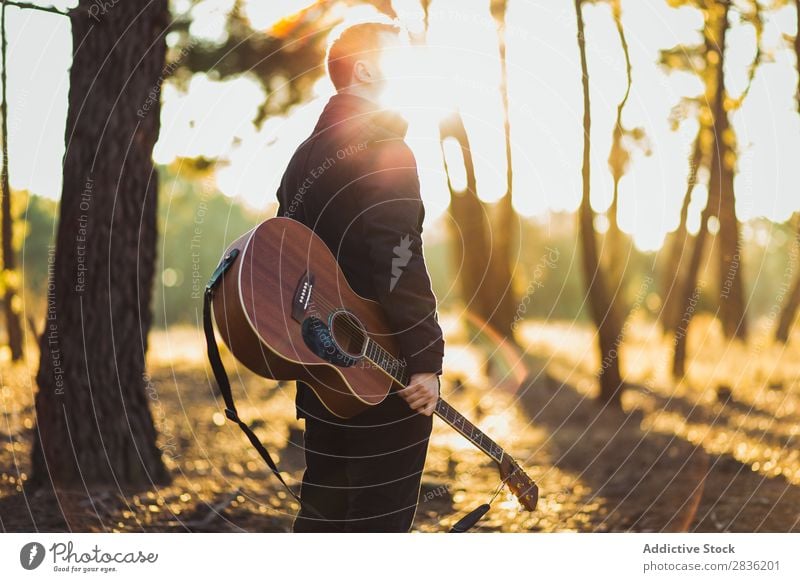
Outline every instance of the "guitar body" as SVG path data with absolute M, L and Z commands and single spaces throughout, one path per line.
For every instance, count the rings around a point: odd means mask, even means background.
M 304 225 L 292 219 L 279 217 L 267 220 L 232 243 L 225 252 L 232 262 L 222 261 L 227 266 L 212 297 L 213 316 L 220 334 L 235 357 L 253 372 L 270 379 L 302 381 L 311 387 L 328 410 L 340 418 L 349 418 L 383 401 L 394 385 L 406 386 L 407 374 L 397 346 L 380 305 L 357 294 L 351 289 L 335 258 L 323 241 Z M 538 487 L 502 448 L 440 397 L 434 413 L 497 463 L 502 478 L 526 510 L 534 510 L 538 499 Z
M 328 328 L 344 327 L 355 317 L 372 340 L 392 354 L 397 354 L 397 348 L 379 304 L 359 296 L 349 286 L 335 258 L 323 241 L 304 225 L 292 219 L 279 217 L 267 220 L 232 243 L 225 253 L 237 248 L 240 254 L 224 278 L 213 300 L 214 315 L 221 337 L 238 360 L 254 372 L 264 377 L 277 380 L 300 380 L 309 385 L 328 409 L 338 417 L 348 418 L 384 400 L 392 386 L 394 380 L 378 367 L 359 362 L 349 366 L 339 366 L 323 359 L 338 346 L 322 344 L 323 354 L 313 352 L 304 338 L 301 322 L 292 318 L 298 286 L 305 275 L 313 276 L 310 300 L 304 312 L 305 318 L 316 317 Z

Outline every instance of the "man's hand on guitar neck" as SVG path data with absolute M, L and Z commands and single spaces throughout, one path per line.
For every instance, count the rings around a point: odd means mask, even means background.
M 434 373 L 416 373 L 411 376 L 407 387 L 398 391 L 398 393 L 408 404 L 412 409 L 424 415 L 429 416 L 433 414 L 438 400 L 440 384 L 438 375 Z

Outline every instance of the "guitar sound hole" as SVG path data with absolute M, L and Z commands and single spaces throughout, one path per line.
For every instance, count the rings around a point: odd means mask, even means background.
M 358 358 L 362 356 L 364 349 L 367 335 L 364 327 L 356 317 L 347 311 L 340 310 L 333 313 L 330 317 L 329 327 L 334 341 L 339 349 L 351 357 Z

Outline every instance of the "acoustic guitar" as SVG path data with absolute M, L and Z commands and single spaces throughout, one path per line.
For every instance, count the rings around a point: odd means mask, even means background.
M 379 303 L 361 297 L 351 289 L 335 258 L 324 242 L 307 227 L 292 219 L 280 217 L 268 219 L 229 245 L 223 260 L 229 267 L 212 299 L 213 315 L 222 338 L 237 359 L 256 374 L 275 380 L 299 380 L 310 386 L 328 410 L 339 418 L 349 418 L 384 400 L 393 388 L 406 386 L 409 378 L 395 340 Z M 444 400 L 439 398 L 434 413 L 497 463 L 501 477 L 525 509 L 534 510 L 538 500 L 538 488 L 508 453 Z

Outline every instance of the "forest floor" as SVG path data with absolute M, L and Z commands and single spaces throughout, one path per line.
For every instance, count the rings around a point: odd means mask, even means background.
M 570 324 L 527 324 L 520 332 L 521 351 L 475 338 L 457 321 L 444 317 L 448 345 L 442 394 L 511 453 L 540 486 L 538 511 L 525 513 L 505 489 L 475 530 L 512 532 L 533 531 L 800 531 L 800 337 L 787 348 L 756 339 L 748 347 L 723 341 L 714 322 L 700 316 L 693 325 L 689 340 L 690 354 L 701 354 L 692 361 L 687 379 L 676 385 L 668 377 L 671 342 L 662 338 L 656 327 L 639 321 L 631 325 L 622 352 L 627 385 L 621 412 L 604 408 L 595 401 L 597 360 L 591 329 Z M 224 419 L 206 361 L 201 329 L 182 328 L 152 333 L 148 371 L 155 387 L 151 408 L 164 458 L 173 476 L 172 484 L 138 492 L 110 490 L 48 492 L 27 487 L 34 424 L 35 356 L 26 365 L 0 366 L 0 531 L 289 531 L 296 508 L 238 428 Z M 425 532 L 446 531 L 465 512 L 489 500 L 500 482 L 493 464 L 459 435 L 436 420 L 413 530 Z M 279 385 L 248 373 L 226 353 L 226 365 L 233 382 L 240 413 L 276 455 L 288 482 L 296 487 L 303 471 L 302 426 L 294 417 L 294 385 Z

